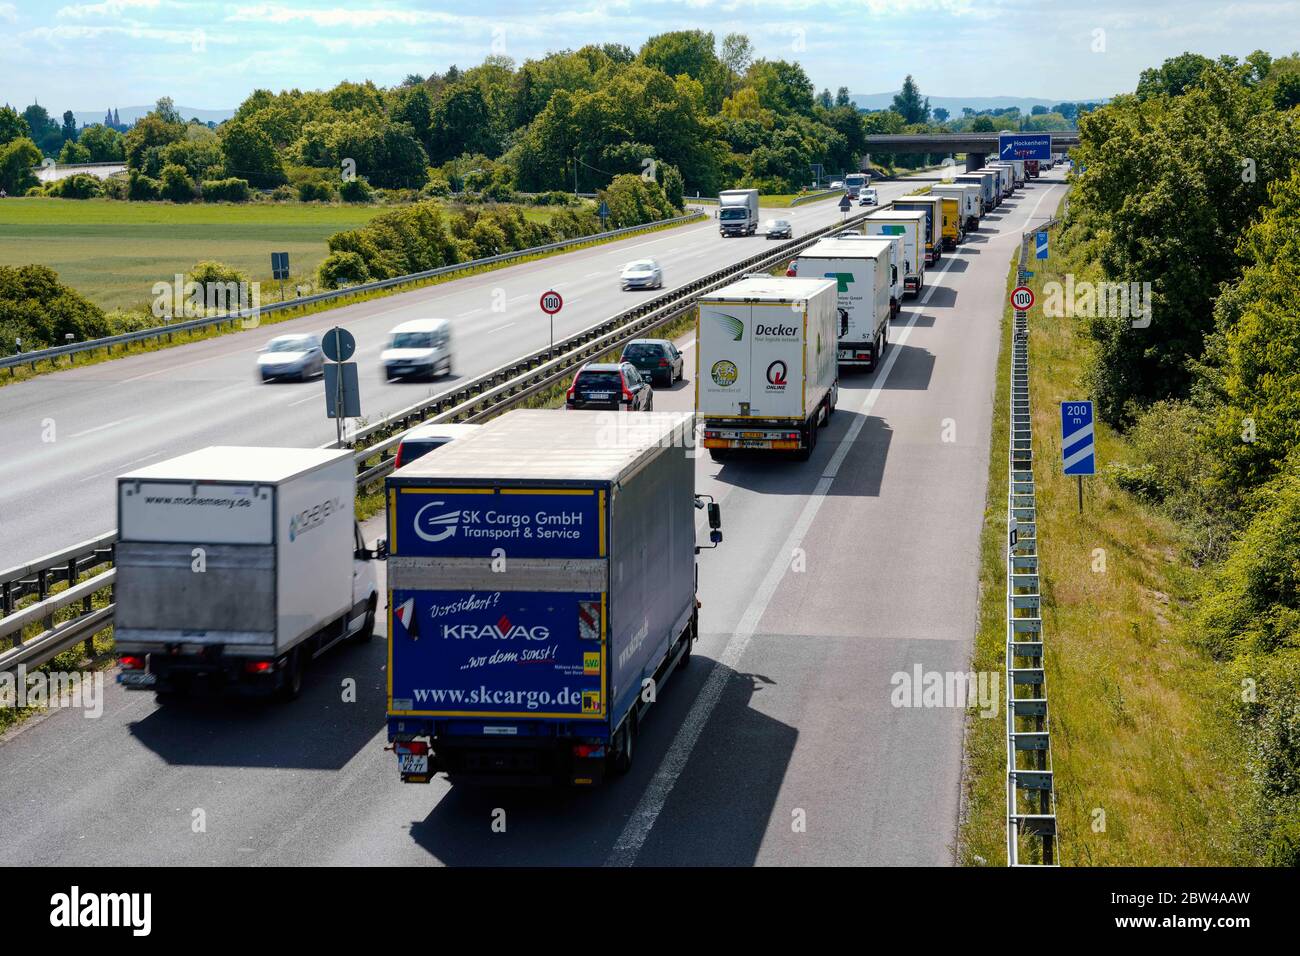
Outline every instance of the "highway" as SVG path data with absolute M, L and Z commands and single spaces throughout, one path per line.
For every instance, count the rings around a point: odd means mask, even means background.
M 8 864 L 943 865 L 952 863 L 959 809 L 964 711 L 955 707 L 892 707 L 892 674 L 967 669 L 976 622 L 979 534 L 983 523 L 993 394 L 1007 271 L 1022 232 L 1051 215 L 1064 192 L 1059 175 L 1035 181 L 985 220 L 982 228 L 927 275 L 926 291 L 892 323 L 885 360 L 878 372 L 843 377 L 839 407 L 810 461 L 697 462 L 697 491 L 720 499 L 726 540 L 700 556 L 701 640 L 684 675 L 670 683 L 643 725 L 632 772 L 593 790 L 496 790 L 400 785 L 393 755 L 384 751 L 384 640 L 331 652 L 309 672 L 302 699 L 290 705 L 206 702 L 159 710 L 151 697 L 108 686 L 102 718 L 59 709 L 30 721 L 0 744 L 0 863 Z M 21 482 L 17 515 L 6 493 L 6 546 L 12 550 L 14 520 L 45 543 L 20 558 L 103 529 L 111 471 L 135 454 L 177 452 L 212 441 L 317 443 L 330 436 L 319 408 L 291 405 L 313 387 L 252 387 L 252 349 L 259 337 L 244 335 L 40 379 L 0 393 L 18 463 L 0 464 L 0 483 Z M 435 306 L 459 323 L 461 372 L 537 345 L 537 318 L 529 305 L 513 317 L 464 315 L 499 285 L 517 299 L 554 280 L 575 308 L 562 314 L 574 329 L 627 300 L 611 284 L 614 267 L 634 254 L 655 254 L 671 280 L 745 252 L 740 240 L 723 245 L 708 225 L 563 257 L 330 314 L 358 332 L 364 364 L 387 326 Z M 656 409 L 692 409 L 693 389 L 690 380 L 656 394 Z M 39 419 L 69 416 L 53 449 L 39 446 Z M 422 387 L 392 386 L 367 393 L 375 406 L 419 394 Z M 794 216 L 803 229 L 830 211 L 816 206 Z M 320 316 L 274 329 L 324 327 Z M 92 516 L 73 518 L 66 491 Z M 356 681 L 356 703 L 342 701 L 347 681 Z M 493 321 L 518 323 L 490 340 Z M 886 199 L 907 189 L 897 183 L 882 190 Z
M 668 288 L 722 268 L 775 244 L 761 237 L 721 239 L 712 218 L 706 222 L 630 238 L 218 338 L 58 372 L 0 388 L 0 422 L 4 423 L 6 453 L 0 460 L 0 568 L 8 567 L 92 537 L 114 527 L 113 478 L 128 469 L 213 444 L 315 446 L 334 439 L 335 426 L 326 416 L 322 382 L 264 384 L 255 378 L 257 352 L 272 336 L 294 332 L 321 332 L 339 323 L 356 335 L 364 419 L 372 421 L 454 385 L 458 378 L 382 383 L 377 359 L 393 326 L 414 318 L 445 318 L 452 321 L 456 376 L 473 376 L 547 345 L 550 328 L 537 300 L 550 287 L 564 295 L 564 310 L 554 319 L 557 340 L 659 293 L 620 291 L 617 278 L 625 262 L 649 256 L 660 260 Z M 790 218 L 796 235 L 843 218 L 830 199 L 791 209 L 762 209 L 763 218 Z M 882 203 L 916 188 L 916 182 L 878 183 Z

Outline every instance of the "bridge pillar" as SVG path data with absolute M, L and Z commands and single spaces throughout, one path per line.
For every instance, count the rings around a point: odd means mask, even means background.
M 982 168 L 986 163 L 987 154 L 967 151 L 966 156 L 966 172 L 972 172 Z

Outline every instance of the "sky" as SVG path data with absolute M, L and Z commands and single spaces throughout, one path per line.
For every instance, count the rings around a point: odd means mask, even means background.
M 618 42 L 636 49 L 649 36 L 675 28 L 748 33 L 759 56 L 800 61 L 818 89 L 847 86 L 853 94 L 895 90 L 910 72 L 924 94 L 951 96 L 1032 96 L 1055 100 L 1093 100 L 1133 89 L 1140 71 L 1182 51 L 1243 56 L 1258 47 L 1282 56 L 1300 36 L 1300 0 L 896 0 L 487 0 L 447 2 L 424 0 L 217 2 L 213 0 L 106 0 L 66 3 L 59 0 L 0 0 L 0 100 L 23 107 L 36 99 L 53 113 L 149 104 L 165 95 L 192 109 L 232 109 L 254 89 L 324 89 L 346 79 L 393 86 L 410 73 L 442 72 L 449 65 L 470 66 L 495 53 L 521 61 L 589 43 Z

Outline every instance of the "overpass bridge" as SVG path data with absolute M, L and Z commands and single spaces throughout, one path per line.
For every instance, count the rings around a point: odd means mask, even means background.
M 966 169 L 971 170 L 982 167 L 990 154 L 996 156 L 998 152 L 999 133 L 966 133 L 907 134 L 872 134 L 865 137 L 867 153 L 914 153 L 945 154 L 966 153 Z M 1079 143 L 1078 131 L 1050 132 L 1053 151 L 1063 151 Z

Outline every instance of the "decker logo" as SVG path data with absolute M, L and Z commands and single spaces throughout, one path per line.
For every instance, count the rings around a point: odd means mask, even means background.
M 771 363 L 767 368 L 766 373 L 766 377 L 768 384 L 768 390 L 775 391 L 784 390 L 787 384 L 788 367 L 784 361 L 778 360 Z

